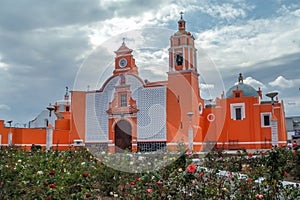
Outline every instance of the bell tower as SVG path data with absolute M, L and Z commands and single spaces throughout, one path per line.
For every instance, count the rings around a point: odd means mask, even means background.
M 197 62 L 196 60 L 197 50 L 194 46 L 194 38 L 192 34 L 186 30 L 186 23 L 183 18 L 183 14 L 181 11 L 178 23 L 178 30 L 170 37 L 169 60 L 168 83 L 167 94 L 167 121 L 168 125 L 167 129 L 168 133 L 168 141 L 183 141 L 186 143 L 191 140 L 188 138 L 198 138 L 192 142 L 197 142 L 199 143 L 202 137 L 202 131 L 200 125 L 200 120 L 202 117 L 202 111 L 198 110 L 204 106 L 204 100 L 200 98 L 200 94 L 197 69 Z M 198 145 L 197 149 L 199 149 Z
M 115 51 L 116 56 L 115 59 L 115 69 L 113 72 L 114 75 L 118 75 L 126 73 L 130 73 L 133 74 L 138 75 L 138 70 L 136 65 L 135 64 L 135 60 L 133 57 L 132 52 L 133 50 L 128 48 L 125 43 L 125 38 L 123 38 L 123 40 L 122 44 L 117 51 Z
M 192 34 L 190 32 L 186 31 L 186 26 L 185 28 L 186 23 L 184 19 L 183 18 L 183 13 L 181 12 L 181 16 L 179 21 L 178 22 L 178 31 L 172 35 L 170 39 L 169 58 L 169 72 L 178 71 L 192 71 L 196 73 L 197 71 L 196 54 L 197 50 L 194 46 L 194 38 Z

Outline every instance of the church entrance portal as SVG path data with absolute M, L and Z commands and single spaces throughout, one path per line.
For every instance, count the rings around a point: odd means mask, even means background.
M 131 151 L 132 141 L 132 128 L 129 122 L 128 122 L 124 120 L 120 120 L 115 126 L 115 152 L 122 152 L 125 150 Z

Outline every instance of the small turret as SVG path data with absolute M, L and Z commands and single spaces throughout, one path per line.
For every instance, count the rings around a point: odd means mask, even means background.
M 180 12 L 180 16 L 181 15 L 179 22 L 178 20 L 178 30 L 181 32 L 185 32 L 185 28 L 186 30 L 185 25 L 185 20 L 183 20 L 183 12 Z
M 133 58 L 132 51 L 134 51 L 126 46 L 125 39 L 124 37 L 123 40 L 122 44 L 115 53 L 116 54 L 115 61 L 115 66 L 114 75 L 126 73 L 130 73 L 133 74 L 138 75 L 138 70 L 135 64 L 135 59 Z

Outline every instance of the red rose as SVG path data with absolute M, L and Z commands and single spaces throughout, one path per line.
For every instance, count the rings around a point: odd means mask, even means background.
M 287 173 L 285 170 L 284 175 L 288 175 L 288 171 Z
M 253 182 L 252 181 L 252 179 L 248 178 L 247 181 L 249 183 Z
M 46 197 L 45 200 L 51 200 L 51 198 L 50 197 Z
M 227 176 L 227 178 L 232 178 L 234 176 L 230 173 L 228 173 Z
M 253 155 L 253 153 L 249 152 L 248 155 L 248 157 L 252 157 Z
M 130 181 L 130 185 L 135 185 L 135 182 L 132 181 L 131 183 Z
M 46 182 L 42 185 L 47 186 L 48 186 L 48 183 Z
M 138 177 L 134 180 L 139 181 L 140 181 L 140 177 Z
M 82 176 L 84 177 L 88 177 L 90 175 L 87 173 L 83 173 Z
M 191 173 L 194 173 L 196 170 L 197 169 L 195 165 L 194 164 L 190 164 L 187 168 L 187 171 Z
M 162 185 L 162 182 L 161 181 L 157 181 L 156 184 L 158 185 Z
M 51 189 L 52 188 L 55 188 L 55 183 L 54 185 L 53 183 L 49 185 Z
M 53 171 L 52 169 L 49 173 L 50 175 L 54 175 L 55 173 L 54 169 Z
M 204 172 L 202 172 L 198 175 L 201 177 L 205 176 L 204 175 Z
M 85 197 L 86 195 L 86 199 L 87 198 L 91 197 L 91 194 L 90 193 L 86 193 Z

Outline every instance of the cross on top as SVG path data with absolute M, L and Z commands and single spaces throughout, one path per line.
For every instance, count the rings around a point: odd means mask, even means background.
M 183 19 L 183 14 L 185 14 L 181 11 L 179 14 L 181 15 L 181 19 Z

